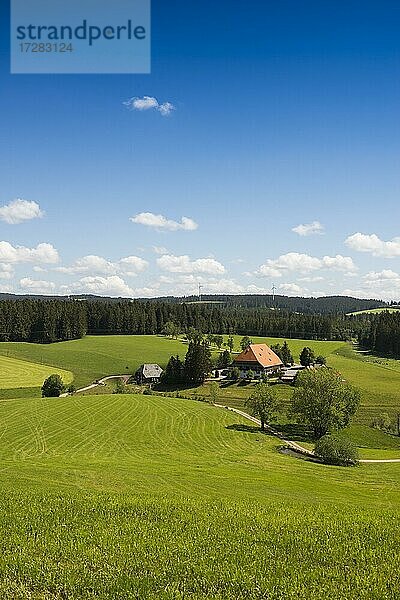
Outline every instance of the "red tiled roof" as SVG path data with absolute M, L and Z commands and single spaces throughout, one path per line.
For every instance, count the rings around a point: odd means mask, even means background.
M 234 358 L 234 363 L 249 362 L 254 362 L 259 364 L 264 367 L 279 366 L 283 364 L 279 357 L 265 344 L 250 344 L 244 351 Z

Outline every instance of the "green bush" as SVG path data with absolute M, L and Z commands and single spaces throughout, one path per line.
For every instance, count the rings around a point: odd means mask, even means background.
M 379 415 L 380 416 L 374 418 L 372 422 L 372 427 L 380 430 L 390 432 L 394 429 L 390 417 L 387 413 L 383 413 Z
M 62 392 L 64 388 L 63 382 L 59 374 L 52 374 L 45 380 L 41 389 L 42 393 L 42 397 L 59 397 Z
M 359 458 L 358 453 L 358 449 L 352 441 L 345 438 L 327 434 L 320 438 L 316 444 L 314 450 L 315 454 L 327 464 L 348 466 L 357 464 Z

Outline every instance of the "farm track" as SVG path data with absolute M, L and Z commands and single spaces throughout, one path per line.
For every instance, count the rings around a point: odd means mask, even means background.
M 303 447 L 298 443 L 294 441 L 286 439 L 282 434 L 266 424 L 268 432 L 282 441 L 292 450 L 297 453 L 304 455 L 312 459 L 316 458 L 313 451 Z M 83 388 L 78 389 L 77 392 L 83 392 L 97 387 L 103 384 L 108 380 L 113 379 L 122 379 L 127 380 L 129 376 L 123 375 L 111 375 L 103 378 L 98 381 Z M 400 463 L 400 458 L 396 459 L 360 459 L 359 462 L 364 464 L 385 463 Z M 258 425 L 261 426 L 260 420 L 241 410 L 230 407 L 227 409 L 236 413 Z M 177 433 L 178 427 L 175 431 L 170 430 L 171 439 L 177 440 Z M 199 434 L 200 437 L 204 437 L 205 433 L 204 421 L 203 424 L 203 430 L 195 429 Z M 228 450 L 232 447 L 221 437 L 221 441 Z M 216 407 L 224 408 L 226 407 L 215 403 Z M 70 394 L 66 393 L 61 395 L 61 397 L 65 397 Z M 152 435 L 156 434 L 156 430 L 152 430 Z M 177 417 L 180 410 L 176 409 Z M 190 420 L 190 424 L 193 425 L 192 420 Z M 128 451 L 126 456 L 130 456 Z
M 271 427 L 267 425 L 265 425 L 266 430 L 270 433 L 275 436 L 286 444 L 292 450 L 297 453 L 299 453 L 315 459 L 316 457 L 313 451 L 305 448 L 296 442 L 287 439 L 281 434 Z M 215 404 L 214 406 L 220 407 L 236 413 L 249 420 L 255 423 L 259 426 L 261 426 L 261 421 L 255 417 L 252 416 L 238 409 L 227 407 L 221 405 Z M 360 459 L 359 462 L 362 463 L 400 463 L 400 458 L 396 459 Z

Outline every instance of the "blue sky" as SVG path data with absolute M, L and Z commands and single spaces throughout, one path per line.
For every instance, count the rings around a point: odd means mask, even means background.
M 119 296 L 185 295 L 193 293 L 201 282 L 205 293 L 269 293 L 274 283 L 280 293 L 295 295 L 346 294 L 400 300 L 400 237 L 399 214 L 400 170 L 400 4 L 396 1 L 295 1 L 199 2 L 152 0 L 152 73 L 148 75 L 9 75 L 9 34 L 6 7 L 1 8 L 0 73 L 0 290 L 21 293 L 94 293 Z

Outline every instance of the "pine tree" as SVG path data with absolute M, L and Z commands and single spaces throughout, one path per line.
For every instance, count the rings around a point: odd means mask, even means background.
M 211 353 L 208 347 L 204 344 L 192 342 L 189 345 L 184 364 L 184 372 L 185 378 L 188 382 L 198 384 L 203 383 L 207 375 L 212 370 Z
M 284 341 L 284 342 L 281 349 L 281 358 L 282 362 L 286 365 L 294 364 L 294 360 L 289 347 L 286 341 Z

